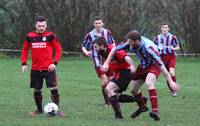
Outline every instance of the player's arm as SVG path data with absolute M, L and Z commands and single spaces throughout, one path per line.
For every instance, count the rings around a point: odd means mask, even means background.
M 134 73 L 136 70 L 135 66 L 132 59 L 128 56 L 125 56 L 124 58 L 126 62 L 130 65 L 131 73 Z
M 172 44 L 171 48 L 174 50 L 179 50 L 180 49 L 179 42 L 176 36 L 173 36 L 172 40 Z
M 163 63 L 159 55 L 157 49 L 152 46 L 150 46 L 147 50 L 151 55 L 156 63 L 158 64 L 160 69 L 164 76 L 167 81 L 172 89 L 176 91 L 180 90 L 179 89 L 179 85 L 177 84 L 172 80 L 170 75 Z
M 28 54 L 30 43 L 25 40 L 23 44 L 23 46 L 21 54 L 21 59 L 22 67 L 22 71 L 23 73 L 27 71 L 27 64 Z
M 107 71 L 109 67 L 109 63 L 110 63 L 116 51 L 126 48 L 126 47 L 128 43 L 124 43 L 122 44 L 117 46 L 113 46 L 113 47 L 108 56 L 106 60 L 103 65 L 102 69 L 104 70 L 102 71 Z
M 56 69 L 56 65 L 57 65 L 62 55 L 62 49 L 59 41 L 55 35 L 54 34 L 54 39 L 52 40 L 52 44 L 54 51 L 55 49 L 55 54 L 53 62 L 53 64 L 50 64 L 48 70 L 49 71 L 54 71 Z
M 84 40 L 81 45 L 82 47 L 81 48 L 83 52 L 86 56 L 91 57 L 92 53 L 91 49 L 89 52 L 86 48 L 86 46 L 90 44 L 91 42 L 90 43 L 91 39 L 91 38 L 89 34 L 89 33 L 85 36 Z
M 108 30 L 108 43 L 114 45 L 112 46 L 116 46 L 114 38 L 110 30 Z

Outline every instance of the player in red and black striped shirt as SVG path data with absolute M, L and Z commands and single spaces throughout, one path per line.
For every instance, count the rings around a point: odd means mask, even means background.
M 27 70 L 27 66 L 28 52 L 30 48 L 32 55 L 32 63 L 31 72 L 30 79 L 31 77 L 30 83 L 30 87 L 35 89 L 34 90 L 34 99 L 37 107 L 36 111 L 30 113 L 30 115 L 34 116 L 35 115 L 40 114 L 43 112 L 42 105 L 42 95 L 41 90 L 43 85 L 43 81 L 45 78 L 46 82 L 46 87 L 50 88 L 52 101 L 53 102 L 58 105 L 59 105 L 59 95 L 57 86 L 56 75 L 56 66 L 58 63 L 61 57 L 62 53 L 62 51 L 59 40 L 57 38 L 53 32 L 47 31 L 47 25 L 44 17 L 42 16 L 37 16 L 35 26 L 36 30 L 28 33 L 25 40 L 23 44 L 23 47 L 21 55 L 22 68 L 22 72 L 28 71 Z M 59 112 L 59 115 L 63 116 L 64 114 L 65 113 Z M 53 52 L 55 49 L 55 55 L 53 59 Z

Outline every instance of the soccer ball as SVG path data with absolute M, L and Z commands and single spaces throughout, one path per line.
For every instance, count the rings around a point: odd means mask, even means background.
M 45 105 L 44 108 L 44 113 L 48 115 L 49 116 L 53 116 L 57 114 L 58 112 L 58 106 L 54 103 L 49 103 Z

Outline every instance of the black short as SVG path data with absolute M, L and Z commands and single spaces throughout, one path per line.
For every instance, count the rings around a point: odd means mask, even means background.
M 117 92 L 120 93 L 122 93 L 124 90 L 125 92 L 131 80 L 131 74 L 130 70 L 122 69 L 124 70 L 120 70 L 111 81 L 118 85 L 119 89 Z
M 30 88 L 38 89 L 38 90 L 42 88 L 43 84 L 43 80 L 45 79 L 46 81 L 46 85 L 48 88 L 51 87 L 55 87 L 57 86 L 56 71 L 50 72 L 49 72 L 46 70 L 41 71 L 39 70 L 31 70 L 30 79 Z

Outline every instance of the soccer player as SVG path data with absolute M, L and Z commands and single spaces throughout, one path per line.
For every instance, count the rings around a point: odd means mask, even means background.
M 92 46 L 92 42 L 98 37 L 103 37 L 105 38 L 107 43 L 113 45 L 111 44 L 115 44 L 115 42 L 113 38 L 112 33 L 111 34 L 110 30 L 103 28 L 104 22 L 103 24 L 103 19 L 100 17 L 95 17 L 93 23 L 94 29 L 88 33 L 87 33 L 81 46 L 82 46 L 82 50 L 85 55 L 92 58 L 96 72 L 101 81 L 102 88 L 102 92 L 104 97 L 105 105 L 106 107 L 110 106 L 109 100 L 105 91 L 105 88 L 109 81 L 113 76 L 112 71 L 107 72 L 107 74 L 101 74 L 103 73 L 100 68 L 101 67 L 100 65 L 102 61 L 101 58 L 97 58 L 97 54 L 96 51 L 93 50 Z
M 171 76 L 172 80 L 176 82 L 175 67 L 176 69 L 176 57 L 175 50 L 179 50 L 179 43 L 175 35 L 171 34 L 169 31 L 169 24 L 167 23 L 163 23 L 161 27 L 161 29 L 162 33 L 158 35 L 154 38 L 154 43 L 158 46 L 159 52 L 160 55 L 163 62 L 165 66 L 169 72 Z M 171 89 L 169 85 L 169 83 L 167 83 L 168 87 L 170 90 L 173 97 L 177 96 L 177 92 Z
M 115 52 L 122 49 L 127 49 L 131 52 L 136 54 L 140 61 L 140 63 L 135 73 L 133 74 L 131 83 L 133 84 L 132 91 L 132 92 L 136 99 L 137 97 L 137 101 L 139 108 L 138 110 L 132 113 L 131 117 L 134 118 L 138 116 L 143 112 L 147 111 L 141 92 L 139 90 L 140 88 L 143 84 L 145 82 L 147 86 L 150 98 L 150 100 L 152 111 L 149 113 L 150 117 L 154 118 L 154 120 L 160 120 L 158 105 L 158 101 L 157 92 L 154 85 L 155 85 L 157 77 L 159 76 L 161 70 L 169 84 L 172 89 L 178 91 L 179 89 L 179 85 L 172 80 L 170 75 L 168 71 L 166 69 L 161 59 L 160 58 L 158 50 L 156 45 L 150 40 L 146 38 L 141 36 L 139 32 L 135 30 L 133 30 L 126 34 L 127 41 L 126 43 L 119 45 L 115 48 L 112 49 L 108 57 L 103 66 L 104 71 L 105 71 L 109 68 L 109 64 Z
M 124 94 L 121 93 L 126 90 L 131 80 L 131 73 L 134 73 L 135 71 L 135 67 L 132 60 L 123 50 L 120 50 L 115 52 L 114 57 L 110 63 L 109 65 L 109 69 L 111 69 L 115 74 L 114 78 L 110 81 L 106 88 L 106 90 L 108 93 L 109 98 L 114 111 L 115 111 L 115 118 L 118 119 L 123 119 L 123 118 L 120 107 L 119 102 L 134 102 L 135 100 L 136 99 L 132 96 Z M 108 45 L 104 37 L 99 37 L 93 41 L 93 48 L 96 52 L 97 51 L 98 56 L 100 56 L 105 59 L 106 59 L 108 55 L 113 47 L 112 45 Z M 146 104 L 147 99 L 146 97 L 142 97 L 144 98 Z M 147 106 L 146 109 L 148 110 Z
M 23 74 L 27 69 L 27 65 L 28 53 L 29 49 L 31 50 L 32 54 L 32 66 L 30 76 L 30 88 L 34 88 L 34 97 L 35 103 L 37 107 L 37 110 L 30 113 L 30 115 L 34 116 L 43 113 L 42 102 L 42 94 L 41 90 L 43 85 L 43 81 L 45 78 L 46 82 L 46 86 L 50 89 L 52 102 L 53 102 L 59 106 L 59 96 L 56 77 L 56 67 L 61 57 L 62 53 L 60 43 L 55 34 L 47 30 L 47 24 L 45 18 L 42 16 L 38 16 L 36 19 L 35 26 L 36 30 L 28 33 L 25 40 L 23 44 L 23 47 L 21 55 L 22 70 Z M 64 112 L 59 112 L 58 115 L 63 116 L 64 116 Z M 53 56 L 53 48 L 55 51 L 55 55 L 53 59 Z

